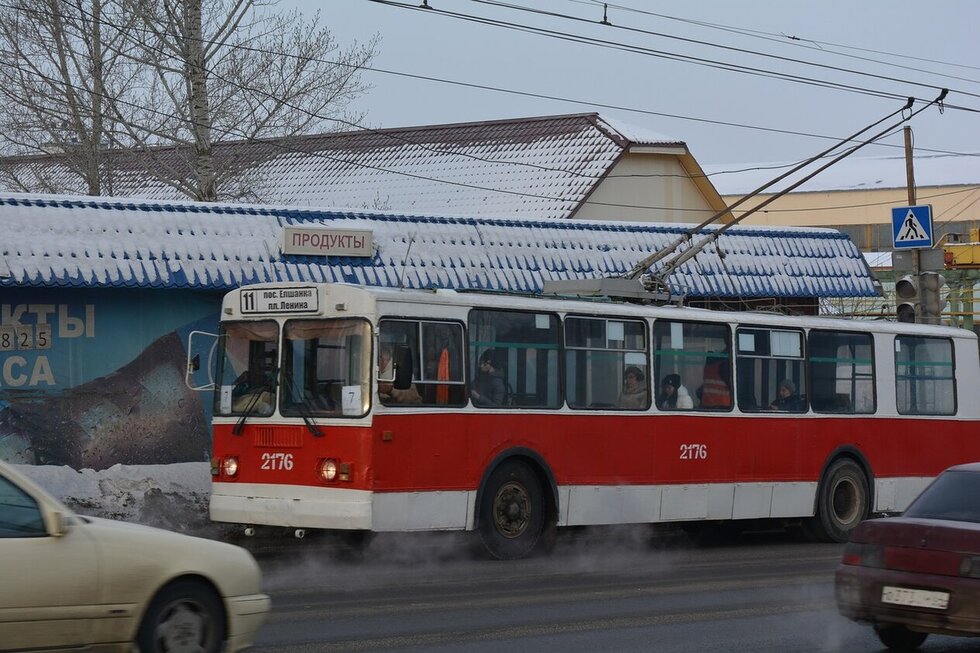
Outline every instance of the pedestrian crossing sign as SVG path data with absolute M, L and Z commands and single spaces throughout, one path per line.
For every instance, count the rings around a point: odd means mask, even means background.
M 893 244 L 895 249 L 912 248 L 928 248 L 933 246 L 933 230 L 932 205 L 921 205 L 919 206 L 892 207 Z

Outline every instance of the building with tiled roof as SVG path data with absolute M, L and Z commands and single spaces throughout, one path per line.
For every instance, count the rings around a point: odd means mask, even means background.
M 698 223 L 725 209 L 724 203 L 683 141 L 618 123 L 594 113 L 587 113 L 479 122 L 343 132 L 249 142 L 222 142 L 215 145 L 216 169 L 246 167 L 245 188 L 227 186 L 221 199 L 266 204 L 388 210 L 405 213 L 504 217 L 514 219 L 576 219 Z M 85 194 L 86 186 L 65 164 L 65 153 L 0 158 L 0 188 L 7 191 Z M 105 151 L 103 166 L 107 194 L 153 200 L 187 199 L 145 170 L 146 161 L 130 152 Z M 180 168 L 185 164 L 173 151 L 161 149 L 156 154 L 161 169 Z

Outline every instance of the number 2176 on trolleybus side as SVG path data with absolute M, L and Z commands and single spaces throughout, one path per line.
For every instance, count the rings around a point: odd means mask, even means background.
M 225 295 L 213 361 L 214 413 L 211 519 L 244 525 L 359 531 L 474 530 L 494 558 L 518 558 L 529 553 L 551 528 L 576 525 L 770 519 L 798 524 L 816 538 L 840 542 L 869 513 L 900 511 L 939 472 L 952 464 L 980 460 L 978 338 L 970 331 L 948 327 L 709 310 L 467 292 L 379 289 L 337 284 L 263 284 L 244 287 Z

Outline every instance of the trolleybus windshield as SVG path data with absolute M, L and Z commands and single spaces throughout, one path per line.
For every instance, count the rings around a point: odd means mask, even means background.
M 278 335 L 278 324 L 274 321 L 227 322 L 223 324 L 219 340 L 219 352 L 217 373 L 218 387 L 214 411 L 216 415 L 242 415 L 271 416 L 274 411 L 277 386 L 276 372 L 279 358 Z

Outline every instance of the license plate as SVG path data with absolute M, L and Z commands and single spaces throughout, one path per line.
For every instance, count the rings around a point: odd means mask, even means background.
M 881 597 L 882 603 L 915 607 L 920 607 L 938 609 L 947 609 L 949 601 L 949 593 L 945 592 L 906 588 L 890 586 L 883 586 Z

